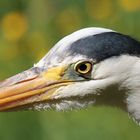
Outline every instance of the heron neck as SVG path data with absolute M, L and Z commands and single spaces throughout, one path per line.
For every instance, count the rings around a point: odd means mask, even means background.
M 140 60 L 134 65 L 129 77 L 125 82 L 124 84 L 128 90 L 127 95 L 126 104 L 127 102 L 127 109 L 129 113 L 136 121 L 140 122 Z

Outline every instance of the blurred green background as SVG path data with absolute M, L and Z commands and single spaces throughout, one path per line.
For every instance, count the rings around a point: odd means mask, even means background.
M 86 27 L 93 26 L 97 26 L 109 28 L 116 30 L 125 34 L 129 34 L 140 41 L 140 0 L 74 0 L 1 0 L 0 5 L 0 81 L 19 72 L 29 68 L 46 54 L 49 49 L 60 39 L 66 35 L 76 30 Z M 140 127 L 135 124 L 131 119 L 129 119 L 127 114 L 119 109 L 106 107 L 90 107 L 87 109 L 78 111 L 64 112 L 57 112 L 53 111 L 43 112 L 24 112 L 0 113 L 0 140 L 65 140 L 113 140 L 140 140 Z

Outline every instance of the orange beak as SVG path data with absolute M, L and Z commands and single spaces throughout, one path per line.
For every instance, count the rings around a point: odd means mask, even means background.
M 18 110 L 25 109 L 25 105 L 29 110 L 29 106 L 33 105 L 34 103 L 48 101 L 52 100 L 57 93 L 57 89 L 60 87 L 66 86 L 73 82 L 72 81 L 64 80 L 62 80 L 62 76 L 64 75 L 65 69 L 64 67 L 54 67 L 56 68 L 52 68 L 32 78 L 29 78 L 25 80 L 20 81 L 11 85 L 6 86 L 2 86 L 0 89 L 0 112 L 5 111 Z M 13 84 L 13 81 L 12 82 Z

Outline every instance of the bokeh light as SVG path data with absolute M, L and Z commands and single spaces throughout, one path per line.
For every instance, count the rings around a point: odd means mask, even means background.
M 124 10 L 129 11 L 127 12 L 140 11 L 140 1 L 138 0 L 119 0 L 120 4 Z
M 11 12 L 7 14 L 3 17 L 2 22 L 2 28 L 4 36 L 8 41 L 18 41 L 24 34 L 27 31 L 28 27 L 28 22 L 26 17 L 22 14 L 18 12 Z
M 87 9 L 90 16 L 92 18 L 96 20 L 103 20 L 111 18 L 115 14 L 113 2 L 112 0 L 101 0 L 97 1 L 93 0 L 87 0 Z

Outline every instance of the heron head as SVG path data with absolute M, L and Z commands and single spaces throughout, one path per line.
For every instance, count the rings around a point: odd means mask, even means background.
M 120 106 L 120 107 L 125 108 L 138 120 L 140 119 L 140 103 L 137 99 L 140 95 L 138 91 L 140 75 L 139 73 L 140 69 L 140 60 L 139 56 L 140 52 L 140 43 L 128 36 L 120 34 L 114 31 L 108 29 L 100 28 L 87 28 L 75 32 L 65 37 L 56 44 L 44 58 L 43 58 L 32 68 L 6 80 L 0 84 L 0 111 L 19 110 L 23 109 L 38 110 L 46 110 L 52 108 L 57 110 L 61 110 L 77 108 L 81 108 L 86 106 L 90 104 L 104 104 Z

